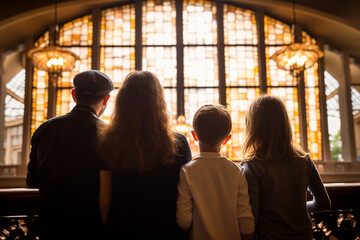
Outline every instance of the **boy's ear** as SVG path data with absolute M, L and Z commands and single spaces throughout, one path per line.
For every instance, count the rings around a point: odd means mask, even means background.
M 193 131 L 195 130 L 191 130 L 191 134 L 192 134 L 194 140 L 197 141 L 198 141 L 198 138 L 195 132 Z
M 222 143 L 222 145 L 223 145 L 227 144 L 231 137 L 231 135 L 230 133 Z

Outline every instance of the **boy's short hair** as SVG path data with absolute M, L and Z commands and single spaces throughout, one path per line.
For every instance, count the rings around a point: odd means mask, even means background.
M 221 105 L 215 105 L 209 104 L 205 105 L 198 109 L 194 116 L 192 125 L 197 136 L 200 142 L 204 143 L 211 147 L 215 146 L 222 143 L 222 142 L 230 133 L 232 126 L 231 116 L 225 107 Z

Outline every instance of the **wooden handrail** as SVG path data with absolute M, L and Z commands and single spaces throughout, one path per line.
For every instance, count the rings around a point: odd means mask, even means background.
M 10 189 L 0 189 L 0 216 L 28 215 L 34 215 L 38 214 L 41 208 L 44 204 L 44 200 L 37 189 L 21 188 L 12 188 Z M 331 210 L 336 210 L 360 209 L 360 183 L 338 183 L 334 184 L 324 184 L 329 194 L 332 204 Z M 309 193 L 309 199 L 311 196 Z

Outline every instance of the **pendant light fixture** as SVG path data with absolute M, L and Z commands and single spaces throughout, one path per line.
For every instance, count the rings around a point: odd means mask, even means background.
M 297 42 L 298 39 L 296 35 L 296 29 L 295 31 L 296 26 L 295 5 L 295 0 L 293 0 L 292 5 L 293 14 L 292 33 L 292 43 L 288 46 L 286 46 L 275 52 L 270 58 L 272 60 L 276 62 L 278 68 L 283 70 L 290 71 L 293 76 L 298 76 L 300 72 L 304 71 L 306 69 L 310 68 L 317 62 L 319 58 L 323 57 L 324 55 L 317 45 L 307 43 Z
M 53 34 L 50 38 L 49 45 L 43 48 L 35 48 L 29 51 L 28 55 L 32 60 L 33 66 L 40 70 L 47 71 L 49 75 L 49 77 L 55 81 L 61 76 L 62 72 L 67 71 L 71 71 L 75 66 L 75 62 L 80 59 L 76 54 L 63 48 L 59 46 L 58 40 L 58 36 L 59 30 L 57 20 L 57 0 L 55 0 L 54 18 L 55 22 L 54 23 Z

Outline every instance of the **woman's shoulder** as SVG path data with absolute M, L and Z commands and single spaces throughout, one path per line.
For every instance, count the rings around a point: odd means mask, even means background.
M 191 150 L 187 139 L 183 134 L 176 132 L 174 132 L 175 142 L 177 150 L 177 158 L 180 158 L 182 164 L 184 164 L 190 161 L 192 158 Z
M 186 139 L 185 135 L 182 134 L 177 132 L 175 132 L 173 133 L 176 140 L 181 142 L 185 142 L 186 141 L 187 143 L 187 137 Z

